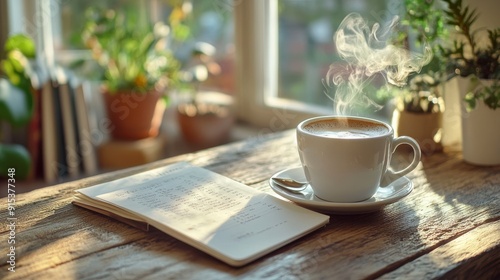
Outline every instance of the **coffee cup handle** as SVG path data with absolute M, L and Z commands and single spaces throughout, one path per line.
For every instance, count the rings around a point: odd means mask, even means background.
M 413 138 L 406 136 L 401 136 L 393 139 L 391 147 L 392 149 L 389 159 L 389 165 L 393 154 L 396 150 L 399 145 L 405 144 L 410 146 L 413 148 L 414 154 L 412 161 L 408 166 L 400 170 L 396 171 L 390 170 L 388 167 L 383 177 L 380 185 L 383 187 L 388 185 L 412 171 L 417 167 L 420 162 L 421 158 L 421 150 L 417 142 Z

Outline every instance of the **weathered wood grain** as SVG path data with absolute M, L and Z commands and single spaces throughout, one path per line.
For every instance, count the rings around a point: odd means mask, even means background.
M 267 181 L 272 174 L 282 169 L 299 165 L 293 130 L 164 160 L 143 166 L 132 168 L 38 190 L 17 196 L 16 273 L 7 273 L 6 256 L 2 252 L 0 277 L 7 279 L 139 279 L 223 279 L 244 278 L 315 279 L 401 278 L 407 276 L 418 278 L 460 277 L 470 275 L 477 275 L 487 278 L 498 272 L 500 241 L 500 167 L 479 167 L 466 164 L 456 151 L 424 157 L 418 169 L 409 175 L 416 187 L 408 197 L 375 213 L 349 216 L 332 216 L 329 225 L 242 268 L 232 268 L 199 251 L 156 230 L 143 232 L 99 214 L 71 205 L 73 190 L 182 160 L 204 167 L 271 194 Z M 0 231 L 0 244 L 6 244 L 8 231 L 4 227 Z M 397 165 L 408 161 L 409 155 L 399 154 L 395 159 Z M 0 220 L 5 221 L 7 217 L 5 212 L 0 212 Z
M 452 279 L 497 279 L 500 275 L 500 220 L 495 220 L 484 224 L 434 249 L 390 273 L 383 276 L 382 279 L 399 278 L 406 277 L 414 279 L 429 279 L 438 277 Z

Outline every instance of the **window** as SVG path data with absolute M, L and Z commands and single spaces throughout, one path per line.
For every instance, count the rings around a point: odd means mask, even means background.
M 279 28 L 278 39 L 279 59 L 278 70 L 278 97 L 297 100 L 316 105 L 324 106 L 332 103 L 325 93 L 325 89 L 321 81 L 326 75 L 331 64 L 340 59 L 335 54 L 335 45 L 333 41 L 334 32 L 348 13 L 355 12 L 367 19 L 374 22 L 380 20 L 373 18 L 369 11 L 382 11 L 386 9 L 385 1 L 364 1 L 360 0 L 348 1 L 323 1 L 279 0 L 278 5 L 278 24 Z
M 147 1 L 125 0 L 99 0 L 77 1 L 58 0 L 38 1 L 19 1 L 9 0 L 10 33 L 26 32 L 35 38 L 40 51 L 48 62 L 53 64 L 56 59 L 58 64 L 69 65 L 76 60 L 83 59 L 91 59 L 90 54 L 85 48 L 82 42 L 81 35 L 85 21 L 85 12 L 88 8 L 101 9 L 112 8 L 131 16 L 138 17 L 140 22 L 149 21 L 154 22 L 159 21 L 168 22 L 174 17 L 178 16 L 182 17 L 182 24 L 170 31 L 178 34 L 184 33 L 182 40 L 172 40 L 171 46 L 177 58 L 184 64 L 190 59 L 191 51 L 197 41 L 201 41 L 212 44 L 216 49 L 214 57 L 215 62 L 219 63 L 222 70 L 221 75 L 208 81 L 207 85 L 225 93 L 233 94 L 234 86 L 232 74 L 234 57 L 232 1 L 176 0 L 153 0 Z
M 342 19 L 350 12 L 357 12 L 373 23 L 391 19 L 403 7 L 400 2 L 388 8 L 386 0 L 371 1 L 359 0 L 350 1 L 336 0 L 314 0 L 310 1 L 292 0 L 270 1 L 241 1 L 235 6 L 236 20 L 236 43 L 239 63 L 237 85 L 239 86 L 238 97 L 240 117 L 274 131 L 292 127 L 305 118 L 316 115 L 333 113 L 333 103 L 326 94 L 322 81 L 325 77 L 331 63 L 336 61 L 333 35 Z
M 39 22 L 24 21 L 25 30 L 33 34 L 43 34 L 45 50 L 50 56 L 50 49 L 57 51 L 57 58 L 64 62 L 79 57 L 84 57 L 89 54 L 83 50 L 78 33 L 84 21 L 83 12 L 88 6 L 101 7 L 118 7 L 135 11 L 141 16 L 157 20 L 167 20 L 175 5 L 183 4 L 191 7 L 191 16 L 186 22 L 191 31 L 191 37 L 181 45 L 177 45 L 176 53 L 181 60 L 186 60 L 190 51 L 185 45 L 193 44 L 195 40 L 205 41 L 214 45 L 217 49 L 216 61 L 221 65 L 223 75 L 209 85 L 222 91 L 236 96 L 237 112 L 241 119 L 273 131 L 292 127 L 305 118 L 320 114 L 331 114 L 333 105 L 326 94 L 322 81 L 325 77 L 331 63 L 335 61 L 333 35 L 340 21 L 350 12 L 358 12 L 372 22 L 379 22 L 387 18 L 387 13 L 395 14 L 402 4 L 398 1 L 389 7 L 389 0 L 370 1 L 366 0 L 271 0 L 267 1 L 221 0 L 210 1 L 202 0 L 154 0 L 148 1 L 110 0 L 69 1 L 61 0 L 39 1 L 10 1 L 9 5 L 25 11 L 31 11 L 32 16 L 25 13 L 27 19 L 32 19 Z

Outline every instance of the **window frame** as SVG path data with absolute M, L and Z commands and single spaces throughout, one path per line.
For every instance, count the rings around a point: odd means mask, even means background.
M 333 110 L 293 100 L 278 98 L 278 7 L 277 0 L 261 1 L 247 1 L 241 0 L 234 6 L 235 14 L 236 77 L 236 106 L 238 118 L 250 123 L 273 131 L 277 131 L 295 127 L 298 123 L 307 118 L 320 115 L 332 114 Z

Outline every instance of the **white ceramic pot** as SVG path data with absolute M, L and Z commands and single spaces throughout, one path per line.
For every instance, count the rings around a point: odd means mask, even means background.
M 472 164 L 489 166 L 494 165 L 500 165 L 500 109 L 493 110 L 488 107 L 482 101 L 476 103 L 476 108 L 469 112 L 466 111 L 464 102 L 462 102 L 462 141 L 463 157 L 464 161 Z M 469 88 L 469 79 L 459 78 L 459 87 L 463 99 Z M 485 85 L 490 85 L 493 81 L 480 81 Z

